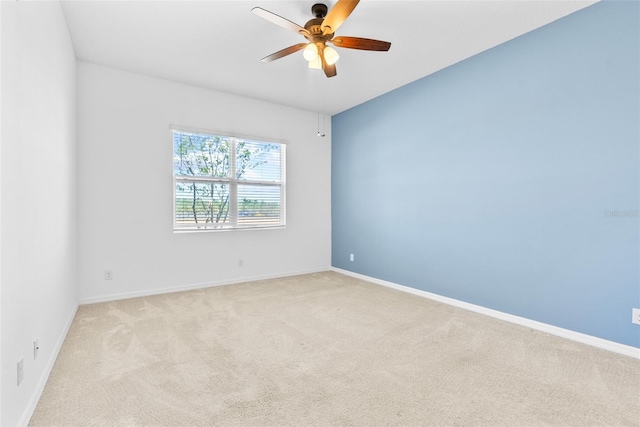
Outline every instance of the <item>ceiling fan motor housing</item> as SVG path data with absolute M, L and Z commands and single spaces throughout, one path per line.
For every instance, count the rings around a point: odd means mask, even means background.
M 315 18 L 310 20 L 306 23 L 304 28 L 308 31 L 308 35 L 305 34 L 304 37 L 311 42 L 318 43 L 324 43 L 332 38 L 334 34 L 329 34 L 323 35 L 323 31 L 321 26 L 324 18 Z

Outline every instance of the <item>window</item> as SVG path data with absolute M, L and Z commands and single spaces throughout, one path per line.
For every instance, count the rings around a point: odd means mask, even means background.
M 212 230 L 250 228 L 279 227 L 285 226 L 285 145 L 280 143 L 258 141 L 211 134 L 173 129 L 174 217 L 174 230 Z

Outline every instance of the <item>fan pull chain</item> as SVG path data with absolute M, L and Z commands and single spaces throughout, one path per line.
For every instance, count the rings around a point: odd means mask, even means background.
M 320 137 L 325 137 L 324 128 L 324 114 L 322 117 L 322 132 L 321 134 L 320 125 L 320 112 L 318 112 L 318 129 L 317 136 Z
M 323 92 L 322 89 L 322 82 L 323 82 L 322 78 L 321 73 L 317 73 L 318 77 L 318 84 L 317 86 L 318 90 L 317 117 L 317 129 L 318 127 L 317 136 L 320 137 L 325 137 L 324 128 L 324 113 L 322 116 L 322 131 L 321 133 L 320 122 L 320 117 L 321 97 Z

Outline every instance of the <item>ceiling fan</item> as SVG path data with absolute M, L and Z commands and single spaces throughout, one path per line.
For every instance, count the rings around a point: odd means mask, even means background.
M 253 13 L 269 21 L 286 29 L 299 33 L 307 39 L 308 43 L 301 43 L 285 48 L 262 59 L 265 63 L 273 61 L 303 49 L 303 56 L 309 63 L 309 68 L 322 69 L 328 78 L 337 75 L 335 64 L 339 57 L 338 53 L 329 44 L 342 48 L 376 51 L 388 51 L 392 43 L 383 41 L 358 37 L 334 36 L 335 31 L 341 26 L 358 4 L 360 0 L 338 0 L 334 7 L 329 12 L 326 4 L 314 4 L 311 9 L 315 18 L 308 21 L 303 27 L 287 19 L 259 7 L 252 8 Z

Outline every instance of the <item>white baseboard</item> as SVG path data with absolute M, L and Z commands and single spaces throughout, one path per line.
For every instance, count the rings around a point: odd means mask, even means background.
M 53 351 L 45 366 L 42 374 L 17 426 L 20 427 L 27 427 L 30 420 L 40 399 L 59 353 L 65 340 L 77 312 L 79 305 L 80 304 L 76 303 L 67 320 L 62 332 L 58 338 L 53 349 Z
M 251 276 L 231 279 L 222 281 L 198 283 L 168 287 L 157 289 L 111 294 L 96 297 L 84 298 L 80 298 L 80 305 L 91 304 L 126 299 L 155 295 L 186 291 L 211 287 L 222 286 L 247 282 L 285 277 L 322 272 L 326 271 L 330 268 L 326 267 L 318 269 L 304 270 L 269 275 Z
M 633 347 L 577 332 L 525 318 L 487 308 L 413 288 L 382 280 L 334 267 L 331 267 L 331 270 L 342 274 L 360 279 L 369 282 L 398 290 L 471 311 L 530 328 L 609 351 L 640 359 L 640 348 Z

